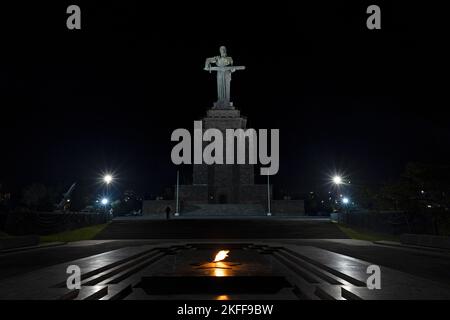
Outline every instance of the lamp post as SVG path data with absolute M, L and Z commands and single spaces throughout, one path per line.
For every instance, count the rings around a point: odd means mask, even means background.
M 345 209 L 345 211 L 344 209 L 345 213 L 348 213 L 348 206 L 350 201 L 349 198 L 345 197 L 342 198 L 342 203 Z
M 105 214 L 107 211 L 107 206 L 109 202 L 110 201 L 106 198 L 102 198 L 101 203 L 104 207 Z
M 177 216 L 179 216 L 179 172 L 177 169 L 177 176 L 176 193 L 176 211 L 174 215 Z
M 114 179 L 112 175 L 110 174 L 106 174 L 105 176 L 104 174 L 103 181 L 106 185 L 106 193 L 109 194 L 109 186 L 113 181 Z
M 268 203 L 268 207 L 267 216 L 272 216 L 271 209 L 270 192 L 270 182 L 269 178 L 270 176 L 268 173 L 267 178 L 267 191 Z
M 103 177 L 103 181 L 107 184 L 105 185 L 109 185 L 113 180 L 113 179 L 112 175 L 108 174 L 107 174 Z
M 105 196 L 107 196 L 101 200 L 102 205 L 103 203 L 105 210 L 105 214 L 107 211 L 107 206 L 109 203 L 110 202 L 108 198 L 105 198 L 110 196 L 109 193 L 109 185 L 113 182 L 114 178 L 111 174 L 108 173 L 104 175 L 102 180 L 105 184 L 106 188 Z
M 333 211 L 337 210 L 340 206 L 337 201 L 338 201 L 339 195 L 340 190 L 339 190 L 341 186 L 344 182 L 342 176 L 341 176 L 337 174 L 333 176 L 332 175 L 331 181 L 336 187 L 334 198 Z
M 334 184 L 338 186 L 343 183 L 342 177 L 338 175 L 334 175 L 336 176 L 333 176 L 332 180 Z

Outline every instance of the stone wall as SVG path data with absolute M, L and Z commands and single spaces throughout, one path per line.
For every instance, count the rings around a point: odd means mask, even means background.
M 23 247 L 34 246 L 38 245 L 40 240 L 38 235 L 29 235 L 27 236 L 20 236 L 10 237 L 2 239 L 0 239 L 0 250 L 10 249 Z
M 33 234 L 38 235 L 46 235 L 76 229 L 93 225 L 105 223 L 111 220 L 112 216 L 108 213 L 95 213 L 73 212 L 10 212 L 0 215 L 0 229 L 11 235 L 29 235 Z
M 225 195 L 226 203 L 259 204 L 263 204 L 267 202 L 267 186 L 262 184 L 261 185 L 255 184 L 251 184 L 247 185 L 238 185 L 234 188 L 230 186 L 202 185 L 180 185 L 179 190 L 179 199 L 182 206 L 183 203 L 190 204 L 221 203 L 221 195 Z M 213 199 L 208 199 L 209 194 L 213 196 Z
M 171 210 L 170 211 L 171 216 L 175 213 L 176 209 L 176 201 L 174 200 L 144 200 L 143 203 L 143 209 L 142 211 L 144 216 L 165 217 L 166 213 L 166 209 L 168 206 Z
M 205 184 L 201 185 L 180 185 L 179 188 L 179 198 L 180 202 L 184 202 L 189 200 L 189 202 L 198 203 L 207 203 L 208 201 L 208 186 Z
M 305 211 L 304 200 L 272 200 L 271 203 L 271 210 L 272 214 L 277 215 L 283 215 L 283 216 L 287 215 L 298 216 L 305 215 Z
M 450 237 L 446 236 L 423 235 L 419 234 L 402 234 L 400 238 L 401 243 L 409 245 L 417 246 L 421 246 L 437 248 L 445 249 L 450 250 Z
M 286 216 L 301 216 L 305 215 L 304 200 L 271 200 L 271 210 L 273 215 Z M 176 208 L 176 200 L 145 200 L 143 203 L 143 215 L 158 218 L 166 218 L 166 208 L 171 207 L 170 215 L 173 216 Z M 202 210 L 206 212 L 208 211 L 214 212 L 223 208 L 236 208 L 236 212 L 234 215 L 239 216 L 239 205 L 243 211 L 241 215 L 246 216 L 245 208 L 252 204 L 225 204 L 227 205 L 219 204 L 209 204 L 206 202 L 198 202 L 192 201 L 186 202 L 180 201 L 180 214 L 186 213 L 192 211 L 199 210 L 198 206 L 202 207 L 206 206 L 208 210 Z M 267 199 L 265 193 L 261 191 L 266 191 L 266 186 L 260 184 L 262 199 L 257 203 L 253 203 L 253 205 L 261 208 L 259 213 L 264 214 L 267 212 Z
M 241 185 L 239 189 L 239 195 L 240 203 L 256 203 L 264 205 L 264 207 L 267 202 L 267 185 L 261 184 L 253 184 L 249 185 Z M 270 187 L 271 196 L 273 194 L 272 191 L 272 184 Z
M 415 233 L 422 233 L 429 234 L 433 233 L 433 226 L 431 214 L 426 215 L 422 214 L 408 215 L 402 212 L 394 211 L 369 212 L 364 211 L 347 212 L 340 212 L 333 215 L 332 219 L 339 223 L 353 227 L 355 227 L 374 232 L 392 234 Z

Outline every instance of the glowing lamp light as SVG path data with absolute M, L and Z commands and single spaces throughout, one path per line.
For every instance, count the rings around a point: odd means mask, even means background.
M 345 196 L 342 200 L 343 204 L 348 204 L 349 203 L 349 199 L 346 197 Z
M 103 198 L 101 201 L 102 205 L 107 205 L 109 202 L 110 201 L 106 198 Z
M 341 177 L 337 175 L 333 177 L 332 180 L 334 184 L 339 185 L 343 183 L 342 178 L 343 177 Z
M 105 175 L 103 179 L 106 184 L 110 184 L 111 183 L 113 179 L 112 175 L 108 174 L 106 175 Z

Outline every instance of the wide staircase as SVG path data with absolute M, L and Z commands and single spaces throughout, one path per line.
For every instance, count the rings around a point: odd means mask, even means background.
M 190 217 L 213 217 L 230 216 L 237 217 L 242 216 L 246 217 L 257 216 L 266 216 L 266 210 L 263 205 L 257 204 L 198 204 L 194 205 L 188 205 L 183 208 L 180 213 L 181 216 Z

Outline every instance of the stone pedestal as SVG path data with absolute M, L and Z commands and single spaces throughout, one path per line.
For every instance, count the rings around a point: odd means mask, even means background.
M 266 185 L 254 185 L 254 165 L 249 164 L 218 164 L 212 165 L 202 164 L 193 166 L 193 185 L 189 186 L 185 185 L 180 188 L 180 199 L 188 203 L 193 201 L 198 203 L 200 199 L 206 199 L 206 203 L 253 203 L 258 204 L 263 203 L 267 196 Z M 202 120 L 203 130 L 213 128 L 221 130 L 225 138 L 225 129 L 246 129 L 247 119 L 241 115 L 239 110 L 233 109 L 217 109 L 209 109 L 206 116 Z M 226 155 L 225 144 L 224 144 L 224 159 Z M 248 163 L 248 157 L 245 161 Z M 247 144 L 246 149 L 249 149 Z

